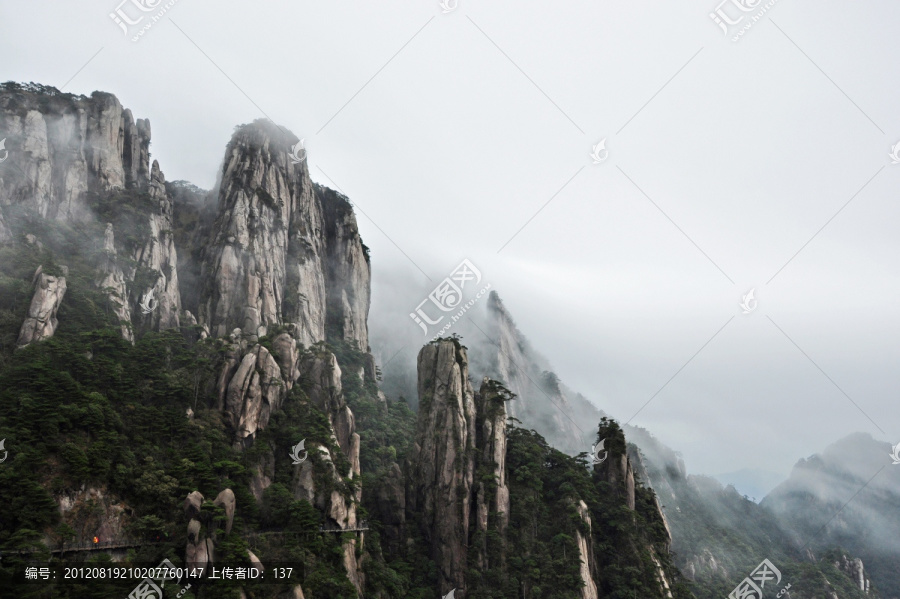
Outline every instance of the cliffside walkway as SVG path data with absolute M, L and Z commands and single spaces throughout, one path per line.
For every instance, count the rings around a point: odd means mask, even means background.
M 89 542 L 64 545 L 49 549 L 50 554 L 57 554 L 115 550 L 142 547 L 169 543 L 169 540 L 143 540 L 124 538 L 95 543 Z M 243 536 L 249 540 L 255 540 L 260 537 L 289 537 L 304 536 L 311 533 L 308 532 L 274 531 L 249 533 Z M 370 530 L 366 521 L 360 521 L 356 527 L 343 529 L 336 526 L 319 526 L 319 533 L 327 533 L 337 534 L 348 532 L 362 532 Z M 44 550 L 38 549 L 26 549 L 22 550 L 6 550 L 0 551 L 0 555 L 24 555 L 38 553 Z
M 89 542 L 73 544 L 66 544 L 49 549 L 50 554 L 60 554 L 72 552 L 79 552 L 102 551 L 121 549 L 134 548 L 166 543 L 168 541 L 163 541 L 127 539 L 117 539 L 115 540 L 95 543 Z M 26 549 L 24 550 L 6 550 L 0 551 L 1 555 L 31 554 L 43 551 L 42 549 Z

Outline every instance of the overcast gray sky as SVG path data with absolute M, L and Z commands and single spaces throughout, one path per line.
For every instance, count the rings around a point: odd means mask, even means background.
M 416 328 L 407 315 L 462 258 L 470 258 L 501 296 L 532 343 L 551 360 L 563 380 L 624 422 L 653 398 L 633 420 L 684 454 L 690 472 L 718 473 L 748 467 L 787 472 L 793 463 L 852 431 L 863 431 L 893 444 L 900 441 L 900 304 L 900 209 L 896 203 L 900 170 L 888 155 L 900 137 L 899 5 L 889 0 L 855 3 L 779 0 L 735 43 L 710 18 L 718 0 L 640 3 L 615 0 L 449 2 L 457 8 L 444 14 L 438 1 L 401 2 L 180 0 L 135 43 L 109 17 L 122 1 L 0 2 L 0 80 L 43 82 L 77 94 L 108 90 L 153 127 L 152 153 L 168 177 L 211 188 L 233 127 L 266 115 L 306 140 L 312 178 L 346 193 L 357 207 L 362 236 L 373 252 L 373 330 Z M 746 24 L 766 3 L 744 13 L 729 0 L 721 12 Z M 591 147 L 605 137 L 608 159 L 593 165 Z M 738 303 L 753 288 L 759 308 L 744 315 Z M 129 0 L 119 8 L 133 19 L 142 14 Z

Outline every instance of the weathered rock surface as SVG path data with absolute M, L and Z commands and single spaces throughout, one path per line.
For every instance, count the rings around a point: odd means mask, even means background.
M 105 487 L 83 487 L 81 489 L 58 495 L 54 497 L 59 508 L 61 520 L 72 526 L 76 534 L 76 539 L 87 541 L 94 536 L 104 542 L 120 538 L 124 535 L 125 525 L 128 521 L 126 514 L 128 506 L 110 494 Z
M 97 287 L 106 294 L 115 315 L 119 320 L 121 324 L 120 328 L 123 338 L 133 343 L 134 339 L 133 331 L 131 325 L 131 311 L 128 294 L 128 288 L 125 275 L 118 263 L 113 224 L 107 222 L 105 231 L 103 252 L 104 256 L 98 268 L 98 277 L 96 281 Z
M 200 512 L 205 498 L 199 491 L 193 491 L 187 496 L 183 505 L 184 513 L 189 520 L 187 530 L 187 540 L 185 550 L 185 558 L 188 568 L 199 568 L 203 569 L 214 562 L 214 539 L 208 538 L 205 531 L 209 531 L 211 522 L 201 522 L 204 517 Z
M 123 108 L 114 95 L 96 91 L 88 97 L 63 93 L 51 87 L 8 83 L 0 86 L 0 129 L 4 132 L 9 157 L 0 173 L 0 201 L 4 206 L 13 204 L 34 210 L 43 217 L 74 222 L 85 222 L 92 218 L 87 196 L 89 192 L 101 193 L 124 188 L 145 189 L 149 182 L 149 167 L 150 124 L 145 120 L 134 120 L 130 111 Z
M 225 511 L 226 518 L 225 527 L 225 535 L 230 534 L 232 527 L 236 504 L 234 492 L 230 489 L 225 489 L 219 493 L 214 501 L 214 505 L 222 507 Z
M 454 588 L 464 588 L 468 546 L 468 527 L 472 504 L 476 431 L 474 394 L 468 378 L 468 362 L 465 349 L 455 341 L 443 340 L 424 346 L 418 356 L 419 413 L 415 446 L 411 452 L 407 498 L 407 519 L 415 518 L 430 549 L 431 557 L 438 569 L 439 590 L 443 594 Z
M 26 317 L 21 327 L 17 343 L 17 347 L 24 347 L 31 343 L 52 337 L 58 327 L 57 312 L 65 295 L 67 287 L 65 277 L 57 277 L 44 274 L 39 266 L 34 275 L 34 294 Z
M 201 272 L 202 287 L 198 319 L 209 326 L 211 334 L 218 337 L 237 327 L 249 334 L 264 335 L 273 325 L 291 325 L 295 340 L 307 347 L 327 338 L 327 324 L 333 329 L 332 338 L 357 342 L 362 351 L 368 351 L 367 319 L 369 300 L 369 264 L 350 205 L 335 192 L 324 189 L 317 195 L 305 162 L 293 163 L 288 152 L 297 139 L 270 123 L 261 120 L 238 128 L 226 151 L 218 199 L 218 212 Z
M 476 485 L 475 510 L 476 531 L 484 533 L 481 538 L 485 540 L 477 550 L 477 563 L 481 569 L 489 569 L 493 564 L 488 564 L 487 535 L 489 524 L 489 516 L 492 511 L 497 514 L 497 530 L 504 540 L 509 519 L 510 500 L 506 469 L 506 454 L 507 438 L 506 431 L 507 413 L 506 404 L 514 395 L 497 382 L 484 377 L 479 393 L 475 396 L 476 410 L 476 443 L 480 453 L 478 464 L 481 471 L 489 472 L 493 478 L 492 485 L 480 480 Z M 501 551 L 501 555 L 505 557 L 505 551 Z
M 131 275 L 132 282 L 140 271 L 151 273 L 154 281 L 141 287 L 131 286 L 135 303 L 140 309 L 140 322 L 152 330 L 161 330 L 178 328 L 180 324 L 181 302 L 178 280 L 178 264 L 173 232 L 173 202 L 166 192 L 164 175 L 160 170 L 158 162 L 153 161 L 148 189 L 149 196 L 156 204 L 156 209 L 149 214 L 144 244 L 135 249 L 133 257 L 137 269 Z
M 387 540 L 389 551 L 394 552 L 399 550 L 405 537 L 406 511 L 405 480 L 402 472 L 398 464 L 393 463 L 387 477 L 373 490 L 377 516 L 383 527 L 383 538 Z
M 299 369 L 306 392 L 315 405 L 327 414 L 340 447 L 352 462 L 359 462 L 358 445 L 354 456 L 352 439 L 355 432 L 355 419 L 343 396 L 341 378 L 342 372 L 335 356 L 328 351 L 314 351 L 304 355 L 299 362 Z
M 370 268 L 368 252 L 361 239 L 352 206 L 346 197 L 335 191 L 321 186 L 316 186 L 316 195 L 322 207 L 325 225 L 327 312 L 326 331 L 330 339 L 339 339 L 357 344 L 360 351 L 368 352 L 368 339 L 367 322 L 370 300 Z
M 843 571 L 853 582 L 856 589 L 868 593 L 870 586 L 870 582 L 866 576 L 865 569 L 863 562 L 860 558 L 851 558 L 845 555 L 841 555 L 833 564 L 837 569 Z
M 308 346 L 325 338 L 325 292 L 323 222 L 305 162 L 291 164 L 289 149 L 297 141 L 270 123 L 258 121 L 239 128 L 228 145 L 222 171 L 218 202 L 218 216 L 213 229 L 210 249 L 202 270 L 203 290 L 200 301 L 199 320 L 208 324 L 212 335 L 220 336 L 237 327 L 250 334 L 264 335 L 269 326 L 294 322 L 299 328 L 298 341 Z
M 592 524 L 588 507 L 584 501 L 579 501 L 577 508 L 578 513 L 583 522 L 587 525 L 589 533 L 586 536 L 579 531 L 576 531 L 576 541 L 579 551 L 579 558 L 581 562 L 580 575 L 584 585 L 581 591 L 581 595 L 582 599 L 598 599 L 598 592 L 596 583 L 593 578 L 592 572 L 594 563 L 593 556 L 593 551 L 592 536 L 590 532 Z
M 224 390 L 224 413 L 238 440 L 254 436 L 259 428 L 265 428 L 273 411 L 279 408 L 284 398 L 285 386 L 278 363 L 266 348 L 261 345 L 257 345 L 241 358 Z M 233 356 L 228 356 L 232 363 L 236 361 Z
M 628 456 L 624 434 L 617 424 L 612 423 L 608 424 L 604 418 L 599 428 L 600 440 L 604 442 L 606 458 L 602 462 L 593 466 L 610 485 L 617 494 L 624 497 L 625 505 L 631 510 L 635 510 L 635 483 L 633 467 Z
M 32 212 L 47 218 L 74 224 L 91 223 L 96 219 L 93 202 L 111 195 L 128 191 L 127 202 L 143 196 L 154 206 L 143 222 L 130 223 L 138 229 L 130 232 L 137 238 L 128 249 L 128 261 L 119 261 L 123 247 L 117 247 L 113 232 L 107 226 L 95 282 L 109 297 L 113 313 L 122 321 L 142 325 L 144 329 L 158 330 L 178 327 L 181 305 L 177 274 L 177 257 L 173 239 L 172 202 L 166 191 L 164 177 L 157 162 L 150 163 L 150 126 L 147 120 L 136 120 L 112 94 L 95 92 L 89 97 L 67 94 L 46 86 L 7 83 L 0 86 L 0 127 L 12 152 L 0 172 L 0 211 Z M 123 323 L 122 336 L 133 342 L 133 332 Z M 0 215 L 0 238 L 5 235 L 7 219 Z

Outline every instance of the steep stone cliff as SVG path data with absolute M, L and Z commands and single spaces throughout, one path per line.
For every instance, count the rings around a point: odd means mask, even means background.
M 148 120 L 135 120 L 129 110 L 123 108 L 115 96 L 97 91 L 89 97 L 66 94 L 47 86 L 6 83 L 0 86 L 0 129 L 4 132 L 9 158 L 0 171 L 0 205 L 27 207 L 44 217 L 67 221 L 83 222 L 93 219 L 88 200 L 89 192 L 104 193 L 128 188 L 145 190 L 150 183 L 149 155 L 150 127 Z
M 491 512 L 497 515 L 496 529 L 503 545 L 509 520 L 510 499 L 506 468 L 507 437 L 506 433 L 507 417 L 507 403 L 513 398 L 513 394 L 495 381 L 484 377 L 479 393 L 475 396 L 476 406 L 476 443 L 479 456 L 478 464 L 479 479 L 475 486 L 475 530 L 481 540 L 480 545 L 474 548 L 477 554 L 475 562 L 480 569 L 486 570 L 493 565 L 489 561 L 487 541 Z M 504 546 L 501 551 L 501 570 L 505 562 L 506 552 Z
M 220 178 L 217 213 L 202 268 L 198 321 L 207 325 L 212 336 L 221 336 L 238 327 L 247 334 L 262 336 L 273 326 L 290 326 L 297 341 L 307 347 L 327 339 L 327 325 L 332 324 L 335 339 L 355 341 L 363 352 L 368 351 L 367 319 L 369 299 L 369 263 L 350 205 L 338 193 L 323 189 L 317 194 L 304 161 L 295 164 L 289 153 L 297 138 L 265 120 L 239 127 L 228 146 Z
M 468 541 L 468 529 L 472 503 L 476 433 L 476 412 L 473 390 L 468 378 L 468 362 L 465 349 L 457 341 L 444 340 L 424 346 L 418 356 L 418 388 L 420 401 L 415 447 L 409 468 L 410 474 L 406 505 L 408 517 L 415 517 L 430 548 L 431 557 L 437 566 L 440 591 L 446 593 L 455 588 L 465 588 Z
M 177 274 L 177 256 L 173 236 L 173 204 L 165 189 L 165 180 L 157 162 L 150 163 L 150 122 L 135 119 L 112 94 L 95 92 L 89 97 L 67 94 L 50 87 L 9 83 L 0 85 L 0 129 L 4 132 L 8 157 L 0 173 L 0 242 L 14 242 L 10 226 L 21 217 L 37 216 L 65 223 L 87 235 L 101 214 L 119 222 L 107 228 L 96 250 L 102 253 L 94 281 L 107 294 L 114 313 L 122 322 L 122 334 L 126 339 L 134 340 L 129 323 L 140 330 L 163 330 L 180 326 L 181 304 Z M 119 225 L 127 229 L 127 235 L 117 237 Z
M 128 288 L 125 275 L 119 263 L 115 242 L 114 226 L 107 222 L 104 235 L 103 257 L 98 267 L 98 275 L 95 284 L 106 294 L 113 313 L 121 323 L 120 328 L 123 337 L 129 341 L 134 342 L 133 331 L 131 327 L 131 310 L 128 295 Z

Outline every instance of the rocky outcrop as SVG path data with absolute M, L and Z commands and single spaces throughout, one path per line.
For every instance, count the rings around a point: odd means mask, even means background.
M 63 93 L 51 87 L 29 84 L 4 83 L 0 88 L 0 131 L 4 132 L 9 158 L 0 171 L 0 202 L 3 206 L 14 205 L 32 210 L 44 217 L 71 222 L 84 222 L 93 219 L 87 198 L 89 193 L 102 193 L 124 189 L 146 189 L 150 182 L 149 163 L 150 125 L 146 120 L 135 120 L 112 94 L 95 92 L 89 97 Z
M 236 327 L 251 335 L 264 335 L 275 325 L 290 326 L 294 338 L 306 347 L 325 339 L 355 341 L 363 352 L 368 351 L 367 323 L 370 273 L 367 253 L 359 237 L 355 217 L 345 197 L 324 188 L 314 189 L 305 160 L 295 164 L 289 153 L 297 138 L 272 124 L 261 120 L 239 128 L 227 148 L 219 189 L 218 213 L 201 270 L 201 291 L 198 320 L 207 324 L 213 336 L 221 336 Z
M 481 477 L 475 488 L 475 530 L 480 533 L 481 546 L 476 548 L 477 552 L 476 562 L 481 570 L 485 570 L 493 566 L 488 562 L 487 538 L 489 524 L 494 524 L 504 544 L 509 520 L 510 497 L 506 471 L 506 451 L 507 439 L 506 430 L 507 414 L 506 403 L 513 398 L 513 394 L 497 382 L 484 377 L 479 393 L 475 396 L 476 410 L 476 443 L 479 454 L 478 464 L 479 471 L 491 477 L 491 481 L 486 481 Z M 496 522 L 492 523 L 489 518 L 493 512 Z M 505 558 L 505 551 L 501 549 L 500 554 Z
M 131 311 L 128 294 L 128 288 L 125 275 L 118 262 L 113 224 L 107 222 L 104 236 L 103 257 L 98 268 L 98 276 L 96 280 L 97 287 L 106 294 L 113 313 L 121 323 L 120 328 L 123 338 L 133 343 L 134 337 L 131 325 Z
M 586 526 L 589 534 L 585 535 L 580 531 L 576 531 L 575 538 L 579 551 L 580 567 L 580 573 L 581 579 L 584 585 L 581 591 L 581 599 L 598 599 L 598 593 L 597 586 L 592 574 L 593 568 L 593 550 L 591 530 L 591 521 L 589 509 L 583 500 L 577 504 L 576 508 L 579 516 Z
M 75 533 L 75 542 L 88 541 L 95 536 L 103 543 L 124 537 L 128 519 L 126 515 L 130 508 L 110 494 L 105 487 L 96 487 L 84 486 L 80 489 L 55 496 L 61 520 L 71 526 Z
M 476 432 L 474 393 L 468 378 L 468 361 L 465 348 L 454 340 L 441 340 L 424 346 L 418 356 L 418 377 L 419 411 L 415 445 L 412 451 L 407 496 L 407 520 L 415 518 L 430 549 L 431 557 L 438 570 L 439 591 L 442 595 L 455 588 L 464 589 L 468 544 L 468 525 L 471 512 Z
M 600 473 L 602 479 L 609 483 L 614 491 L 624 498 L 625 505 L 631 510 L 635 510 L 635 483 L 633 467 L 628 456 L 624 433 L 616 422 L 607 420 L 604 416 L 598 428 L 598 443 L 603 445 L 603 450 L 597 449 L 599 456 L 595 455 L 595 459 L 601 459 L 599 463 L 594 463 L 594 469 Z
M 226 418 L 239 441 L 254 436 L 257 431 L 267 425 L 271 414 L 281 406 L 285 392 L 285 386 L 278 363 L 268 350 L 261 345 L 257 345 L 241 357 L 224 391 L 223 405 Z M 230 364 L 237 362 L 233 352 L 228 358 Z
M 870 584 L 869 580 L 866 576 L 864 565 L 862 560 L 858 558 L 851 558 L 845 555 L 841 555 L 833 564 L 836 568 L 846 574 L 853 582 L 856 589 L 868 593 L 870 589 Z
M 355 419 L 343 396 L 341 379 L 342 373 L 335 356 L 326 350 L 315 350 L 304 355 L 300 360 L 299 367 L 305 391 L 314 404 L 328 416 L 338 443 L 349 459 L 358 463 L 358 442 L 356 454 L 353 453 L 353 437 L 355 433 Z M 358 471 L 354 474 L 359 475 Z
M 370 300 L 370 267 L 368 249 L 362 242 L 352 206 L 346 197 L 335 191 L 321 186 L 316 186 L 316 196 L 322 207 L 325 226 L 327 311 L 326 332 L 329 339 L 338 339 L 355 343 L 362 352 L 368 352 L 368 337 L 367 322 Z
M 225 524 L 225 535 L 230 534 L 232 528 L 235 510 L 235 495 L 231 489 L 225 489 L 219 493 L 213 503 L 215 505 L 222 508 L 225 512 L 226 519 Z
M 27 315 L 21 327 L 16 346 L 21 347 L 52 337 L 58 327 L 57 312 L 64 297 L 67 289 L 65 276 L 56 277 L 44 274 L 42 267 L 38 267 L 33 278 L 34 292 Z
M 213 336 L 221 336 L 234 328 L 240 328 L 249 334 L 264 335 L 271 326 L 293 322 L 298 328 L 298 341 L 308 346 L 325 338 L 325 289 L 324 246 L 322 217 L 305 162 L 291 164 L 289 150 L 297 140 L 265 120 L 238 128 L 227 148 L 219 190 L 217 219 L 213 227 L 211 243 L 201 275 L 203 288 L 200 300 L 199 321 L 207 323 Z
M 215 548 L 217 543 L 221 541 L 220 534 L 227 535 L 231 533 L 236 507 L 235 495 L 232 490 L 226 488 L 218 494 L 213 502 L 214 506 L 221 509 L 225 514 L 224 530 L 220 530 L 221 523 L 213 519 L 211 511 L 204 511 L 204 496 L 198 491 L 194 491 L 188 494 L 183 504 L 183 510 L 188 520 L 185 558 L 187 566 L 193 568 L 204 568 L 215 563 Z M 252 564 L 256 567 L 259 560 L 252 553 L 247 552 Z M 259 569 L 264 569 L 261 564 L 258 564 Z
M 405 537 L 406 513 L 405 479 L 398 464 L 393 463 L 387 475 L 372 492 L 374 494 L 375 510 L 378 520 L 383 524 L 383 532 L 382 537 L 386 541 L 389 552 L 394 553 L 400 550 Z
M 188 494 L 183 505 L 183 510 L 188 520 L 185 554 L 186 565 L 191 568 L 204 569 L 214 562 L 214 541 L 209 527 L 211 523 L 202 511 L 204 496 L 198 491 L 194 491 Z
M 94 282 L 109 296 L 111 310 L 122 323 L 122 336 L 133 342 L 133 333 L 126 323 L 131 322 L 145 329 L 160 330 L 178 327 L 181 309 L 177 272 L 177 257 L 173 237 L 173 204 L 166 191 L 164 177 L 156 160 L 151 167 L 149 153 L 151 130 L 148 120 L 136 120 L 112 94 L 95 92 L 89 97 L 62 93 L 52 87 L 7 83 L 0 86 L 0 128 L 6 136 L 6 146 L 12 150 L 0 173 L 0 212 L 32 213 L 73 224 L 93 223 L 96 218 L 94 202 L 113 204 L 141 200 L 135 221 L 126 219 L 130 238 L 125 261 L 119 261 L 123 247 L 116 247 L 115 236 L 108 225 L 103 239 L 102 254 Z
M 155 160 L 152 166 L 148 191 L 151 200 L 156 207 L 149 213 L 143 243 L 135 249 L 133 257 L 137 269 L 131 274 L 133 298 L 141 313 L 140 320 L 143 326 L 152 330 L 161 330 L 178 328 L 180 324 L 181 302 L 178 280 L 177 253 L 173 233 L 173 202 L 166 192 L 164 176 L 158 164 Z

